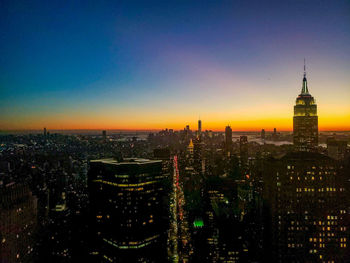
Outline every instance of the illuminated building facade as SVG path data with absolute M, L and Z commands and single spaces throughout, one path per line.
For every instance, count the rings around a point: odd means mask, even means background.
M 297 150 L 302 151 L 314 151 L 318 145 L 318 125 L 317 106 L 313 97 L 309 94 L 307 82 L 305 68 L 304 64 L 304 75 L 301 94 L 300 93 L 296 100 L 296 105 L 294 106 L 293 129 L 293 142 Z
M 0 263 L 11 262 L 32 262 L 33 256 L 34 237 L 37 224 L 37 198 L 33 196 L 27 184 L 18 184 L 13 182 L 4 186 L 0 186 Z
M 162 161 L 158 160 L 138 159 L 125 159 L 120 162 L 113 159 L 90 160 L 89 181 L 89 190 L 91 206 L 91 210 L 95 218 L 95 229 L 99 246 L 98 250 L 93 252 L 101 260 L 107 262 L 162 262 L 161 258 L 162 254 L 161 246 L 162 247 L 165 230 L 163 223 L 164 217 L 164 206 L 162 206 L 163 194 L 164 193 L 163 186 Z M 153 251 L 157 247 L 157 252 Z
M 291 152 L 281 158 L 266 160 L 263 178 L 264 182 L 264 196 L 266 212 L 265 239 L 265 251 L 270 253 L 263 258 L 272 258 L 276 262 L 342 262 L 349 245 L 349 219 L 346 202 L 344 202 L 346 195 L 345 181 L 343 169 L 337 162 L 327 156 L 311 152 Z

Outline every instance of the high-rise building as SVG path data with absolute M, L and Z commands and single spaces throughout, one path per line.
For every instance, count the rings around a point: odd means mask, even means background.
M 265 131 L 263 128 L 261 131 L 261 139 L 264 140 L 265 140 Z
M 102 133 L 102 137 L 105 142 L 107 138 L 107 135 L 106 130 L 103 130 Z
M 241 165 L 242 167 L 246 167 L 248 163 L 248 141 L 247 136 L 240 136 L 239 145 L 240 155 L 240 159 Z
M 198 135 L 200 136 L 201 135 L 202 127 L 202 123 L 200 119 L 198 121 Z
M 113 262 L 164 262 L 163 254 L 162 252 L 166 253 L 166 249 L 162 250 L 166 242 L 164 242 L 166 225 L 163 220 L 166 218 L 166 207 L 162 206 L 164 192 L 162 182 L 164 178 L 162 171 L 162 161 L 158 160 L 138 159 L 133 159 L 129 158 L 119 162 L 113 159 L 103 159 L 90 161 L 90 168 L 88 178 L 91 209 L 95 222 L 95 228 L 97 239 L 97 249 L 91 254 L 97 254 L 101 260 Z
M 272 136 L 272 140 L 275 141 L 278 139 L 277 129 L 275 128 L 274 128 Z
M 225 144 L 226 152 L 228 153 L 230 152 L 231 154 L 232 148 L 232 130 L 230 126 L 226 126 L 225 131 Z
M 266 222 L 265 229 L 265 246 L 264 251 L 268 253 L 263 258 L 269 258 L 271 262 L 342 262 L 349 245 L 349 236 L 348 223 L 349 217 L 345 200 L 346 194 L 345 173 L 343 167 L 334 160 L 324 155 L 314 152 L 291 152 L 282 157 L 266 160 L 263 176 L 264 186 L 264 196 L 266 212 L 265 217 Z
M 46 126 L 43 130 L 43 134 L 45 138 L 47 135 L 47 131 Z
M 347 150 L 347 141 L 337 140 L 333 138 L 328 138 L 327 141 L 327 148 L 328 156 L 332 158 L 337 160 L 341 160 L 345 158 Z
M 18 184 L 14 182 L 4 185 L 0 185 L 0 262 L 33 262 L 33 251 L 35 243 L 35 234 L 37 223 L 37 198 L 33 196 L 28 184 Z
M 317 106 L 313 97 L 309 93 L 306 76 L 305 63 L 304 65 L 304 76 L 302 86 L 301 95 L 300 93 L 296 100 L 296 105 L 294 106 L 293 129 L 293 140 L 295 148 L 300 151 L 315 151 L 318 144 L 318 125 Z
M 203 157 L 204 144 L 201 139 L 200 136 L 193 141 L 193 166 L 195 170 L 198 174 L 203 174 L 205 171 L 205 161 Z

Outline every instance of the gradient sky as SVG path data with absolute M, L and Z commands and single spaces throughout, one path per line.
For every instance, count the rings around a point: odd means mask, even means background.
M 307 62 L 307 74 L 310 92 L 315 98 L 318 105 L 319 124 L 320 130 L 350 130 L 350 1 L 192 1 L 93 1 L 1 1 L 0 8 L 0 130 L 25 129 L 124 129 L 156 129 L 169 128 L 180 129 L 189 124 L 194 128 L 199 115 L 202 120 L 204 129 L 223 130 L 228 123 L 235 130 L 255 130 L 266 129 L 291 130 L 294 102 L 301 89 L 304 56 Z

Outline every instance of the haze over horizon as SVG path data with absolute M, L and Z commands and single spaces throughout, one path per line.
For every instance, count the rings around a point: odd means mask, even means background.
M 0 44 L 0 130 L 39 130 L 45 127 L 49 129 L 108 129 L 153 130 L 168 128 L 179 130 L 188 124 L 195 129 L 199 115 L 203 121 L 203 129 L 222 130 L 229 124 L 233 130 L 258 131 L 262 129 L 292 131 L 293 105 L 301 90 L 303 73 L 303 59 L 306 58 L 307 75 L 310 92 L 318 104 L 319 130 L 350 130 L 350 1 L 271 1 L 267 4 L 260 1 L 225 1 L 221 3 L 209 2 L 150 2 L 104 3 L 89 2 L 63 3 L 59 1 L 24 3 L 3 0 L 0 4 L 0 26 L 2 33 Z

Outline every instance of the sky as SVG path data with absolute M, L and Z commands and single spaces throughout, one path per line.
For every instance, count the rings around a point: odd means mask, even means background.
M 315 98 L 318 106 L 319 130 L 350 130 L 350 1 L 139 1 L 8 1 L 0 0 L 0 130 L 47 129 L 181 129 L 188 124 L 195 130 L 198 117 L 202 119 L 203 129 L 222 130 L 229 124 L 233 130 L 270 130 L 275 127 L 279 130 L 292 130 L 293 107 L 297 96 L 301 90 L 304 57 L 306 62 L 309 91 Z

